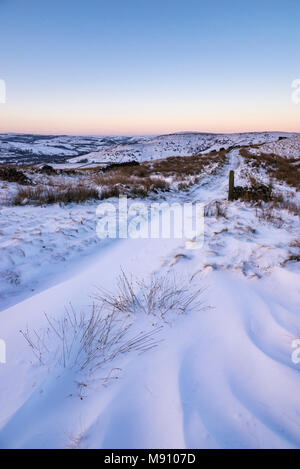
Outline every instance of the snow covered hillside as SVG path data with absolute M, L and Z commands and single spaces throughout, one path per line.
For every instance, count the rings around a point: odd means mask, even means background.
M 196 133 L 180 133 L 160 136 L 149 138 L 144 138 L 136 142 L 100 148 L 101 149 L 90 153 L 84 156 L 90 163 L 103 162 L 118 162 L 135 160 L 138 161 L 152 160 L 172 156 L 185 156 L 204 152 L 222 148 L 228 148 L 232 146 L 258 144 L 276 141 L 282 136 L 289 136 L 291 134 L 274 132 L 275 133 L 252 133 L 230 134 L 220 134 Z M 81 158 L 73 158 L 68 161 L 74 163 L 78 163 Z
M 129 137 L 108 137 L 64 136 L 58 136 L 23 134 L 0 134 L 0 164 L 32 164 L 62 162 L 73 156 L 83 155 L 91 151 L 96 150 L 104 146 L 118 144 L 122 142 L 127 142 L 133 140 Z
M 265 153 L 273 153 L 280 156 L 288 158 L 300 158 L 300 136 L 298 135 L 288 138 L 284 138 L 274 142 L 264 144 L 255 152 L 259 151 Z
M 186 132 L 152 137 L 148 136 L 132 137 L 113 136 L 103 137 L 73 136 L 17 134 L 0 134 L 0 165 L 7 164 L 27 165 L 36 164 L 62 164 L 66 166 L 69 162 L 71 166 L 84 166 L 89 163 L 116 162 L 136 160 L 143 161 L 172 156 L 190 155 L 233 146 L 269 143 L 275 142 L 281 137 L 289 137 L 294 134 L 275 132 L 244 133 L 238 134 L 217 134 L 193 132 Z
M 278 141 L 278 134 L 254 134 L 218 137 L 198 135 L 183 135 L 145 139 L 139 157 L 128 154 L 129 159 L 153 159 L 178 152 L 186 155 L 219 147 L 230 148 L 214 171 L 201 169 L 198 180 L 193 173 L 191 184 L 181 188 L 171 177 L 171 190 L 152 193 L 137 201 L 147 206 L 152 202 L 199 202 L 204 204 L 204 242 L 201 249 L 189 249 L 185 239 L 150 238 L 99 240 L 96 235 L 97 209 L 99 202 L 91 201 L 81 204 L 59 204 L 38 206 L 30 203 L 16 207 L 8 203 L 1 208 L 1 261 L 0 338 L 6 342 L 6 364 L 0 363 L 0 448 L 300 448 L 299 410 L 300 406 L 300 353 L 296 350 L 300 332 L 300 278 L 299 181 L 290 180 L 280 165 L 279 171 L 264 160 L 262 165 L 233 146 Z M 272 199 L 248 200 L 249 192 L 228 202 L 228 173 L 235 170 L 235 186 L 252 186 L 258 198 L 259 184 L 268 187 L 272 178 Z M 154 162 L 131 171 L 152 170 Z M 117 196 L 107 200 L 116 206 L 119 202 Z M 294 148 L 298 141 L 293 137 L 288 140 Z M 141 226 L 148 221 L 144 216 Z

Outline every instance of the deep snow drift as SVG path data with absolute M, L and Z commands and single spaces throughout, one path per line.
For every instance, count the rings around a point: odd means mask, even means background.
M 17 297 L 18 288 L 11 286 L 12 294 L 3 299 L 0 315 L 0 336 L 7 344 L 7 364 L 0 364 L 0 448 L 275 448 L 300 448 L 299 408 L 300 365 L 292 361 L 293 341 L 300 337 L 299 292 L 300 273 L 297 260 L 299 245 L 299 217 L 287 210 L 274 209 L 271 220 L 259 209 L 241 201 L 227 202 L 228 171 L 235 168 L 236 184 L 243 184 L 248 176 L 247 167 L 236 148 L 230 152 L 225 166 L 215 175 L 209 176 L 185 192 L 170 195 L 169 201 L 197 201 L 205 204 L 205 233 L 203 249 L 188 250 L 183 239 L 128 239 L 98 243 L 94 229 L 96 205 L 45 208 L 23 207 L 22 220 L 27 219 L 27 234 L 23 241 L 19 234 L 16 243 L 10 221 L 17 225 L 20 216 L 16 210 L 8 207 L 2 210 L 2 219 L 6 220 L 3 230 L 13 243 L 1 246 L 7 264 L 14 260 L 20 266 L 49 259 L 49 253 L 61 255 L 40 280 L 38 291 L 30 291 L 29 283 Z M 89 316 L 98 287 L 116 293 L 120 271 L 149 283 L 151 278 L 176 278 L 179 283 L 202 289 L 201 304 L 186 314 L 171 314 L 164 318 L 141 312 L 127 314 L 126 319 L 131 325 L 124 340 L 130 340 L 142 334 L 153 333 L 153 348 L 142 353 L 136 350 L 120 354 L 90 376 L 86 368 L 80 371 L 62 366 L 54 352 L 60 341 L 50 332 L 48 318 L 63 318 L 68 307 Z M 42 357 L 36 358 L 20 331 L 36 331 L 41 341 Z M 45 248 L 37 248 L 39 228 L 43 232 Z M 279 184 L 276 188 L 292 196 L 288 189 Z M 267 174 L 260 173 L 261 180 L 266 182 Z M 40 258 L 34 259 L 31 253 L 37 252 Z M 125 318 L 121 314 L 119 318 L 122 325 Z

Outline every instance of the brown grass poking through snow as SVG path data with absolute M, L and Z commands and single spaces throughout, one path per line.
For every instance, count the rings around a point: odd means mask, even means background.
M 261 167 L 266 170 L 270 177 L 276 179 L 285 183 L 289 186 L 298 189 L 300 188 L 300 173 L 299 168 L 296 164 L 299 159 L 290 159 L 286 158 L 273 154 L 263 154 L 265 153 L 255 154 L 251 153 L 246 149 L 242 148 L 239 153 L 243 156 L 250 166 L 257 169 Z
M 198 175 L 205 171 L 207 167 L 208 167 L 213 163 L 221 164 L 225 162 L 227 152 L 224 150 L 217 152 L 213 152 L 206 154 L 202 154 L 190 156 L 174 157 L 167 158 L 162 160 L 157 160 L 147 164 L 150 165 L 153 174 L 158 173 L 166 177 L 174 176 L 178 176 L 181 178 L 184 176 L 191 176 Z
M 20 188 L 13 200 L 13 205 L 20 205 L 28 202 L 32 202 L 38 204 L 46 204 L 65 203 L 63 204 L 72 203 L 81 203 L 93 199 L 99 199 L 99 195 L 97 190 L 80 184 L 76 185 L 64 185 L 57 187 L 49 187 L 40 185 L 24 187 Z
M 227 152 L 223 150 L 219 152 L 215 151 L 205 155 L 201 154 L 192 156 L 173 157 L 141 163 L 136 165 L 114 165 L 110 168 L 104 170 L 100 168 L 86 168 L 85 171 L 79 170 L 73 170 L 66 175 L 66 172 L 48 175 L 38 179 L 38 184 L 19 188 L 12 201 L 14 205 L 30 203 L 37 204 L 72 203 L 80 203 L 90 200 L 102 200 L 123 195 L 133 198 L 144 198 L 156 193 L 169 191 L 171 187 L 178 190 L 186 190 L 193 185 L 198 183 L 202 175 L 212 174 L 225 162 Z
M 249 167 L 257 171 L 261 168 L 265 170 L 273 183 L 275 179 L 297 190 L 300 188 L 300 171 L 297 165 L 299 159 L 286 158 L 273 154 L 267 154 L 263 153 L 257 154 L 250 153 L 247 148 L 241 148 L 240 153 L 244 158 Z M 275 214 L 276 210 L 286 210 L 293 215 L 300 216 L 300 208 L 299 203 L 295 200 L 287 199 L 286 194 L 277 187 L 276 193 L 273 189 L 272 184 L 270 187 L 269 195 L 255 198 L 248 197 L 250 192 L 245 191 L 244 197 L 238 197 L 246 201 L 255 202 L 256 207 L 261 207 L 260 218 L 271 222 L 275 221 L 278 226 L 282 220 Z M 257 183 L 254 175 L 248 175 L 252 187 L 264 185 Z M 267 202 L 264 206 L 262 201 Z M 252 191 L 254 195 L 256 191 Z M 294 193 L 291 197 L 293 199 Z
M 22 185 L 30 184 L 30 179 L 24 173 L 24 172 L 19 170 L 12 166 L 4 166 L 0 168 L 0 180 L 6 181 L 9 182 L 15 182 Z
M 151 193 L 163 192 L 170 190 L 170 184 L 168 180 L 175 182 L 178 190 L 186 190 L 192 185 L 198 183 L 200 179 L 199 175 L 206 174 L 206 171 L 214 165 L 217 168 L 225 162 L 226 156 L 226 150 L 218 152 L 214 152 L 204 155 L 200 155 L 177 157 L 171 157 L 160 160 L 145 162 L 135 166 L 125 166 L 115 167 L 103 173 L 90 174 L 91 180 L 95 185 L 101 188 L 101 198 L 103 199 L 120 195 L 127 195 L 130 197 L 146 197 Z
M 151 192 L 166 191 L 170 190 L 170 185 L 164 178 L 146 176 L 145 178 L 137 177 L 135 175 L 123 174 L 123 168 L 108 174 L 100 174 L 92 175 L 91 179 L 93 183 L 100 188 L 101 194 L 101 199 L 105 199 L 111 197 L 116 197 L 120 195 L 126 195 L 133 198 L 139 197 L 142 198 L 147 197 Z
M 262 206 L 256 209 L 256 214 L 259 220 L 262 221 L 273 224 L 275 227 L 280 228 L 283 226 L 284 222 L 283 218 L 275 211 L 273 206 L 269 204 L 270 205 L 268 205 L 264 207 Z

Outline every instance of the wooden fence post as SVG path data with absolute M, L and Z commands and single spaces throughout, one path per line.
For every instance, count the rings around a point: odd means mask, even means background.
M 232 169 L 229 174 L 229 187 L 228 196 L 228 200 L 233 200 L 234 184 L 234 172 Z

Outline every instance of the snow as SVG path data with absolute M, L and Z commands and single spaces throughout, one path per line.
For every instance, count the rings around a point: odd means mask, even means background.
M 146 138 L 127 144 L 108 146 L 92 152 L 84 156 L 90 163 L 101 162 L 117 162 L 134 160 L 139 161 L 152 160 L 172 156 L 185 156 L 240 145 L 261 144 L 267 142 L 272 142 L 283 136 L 288 137 L 294 134 L 273 132 L 255 133 L 225 134 L 193 133 L 187 132 Z M 78 163 L 81 158 L 73 158 L 68 161 L 71 163 Z
M 1 273 L 15 265 L 25 275 L 28 268 L 28 283 L 22 283 L 22 288 L 10 286 L 1 301 L 0 322 L 0 337 L 7 343 L 7 363 L 0 366 L 0 448 L 300 448 L 299 416 L 300 402 L 299 390 L 300 380 L 299 367 L 291 359 L 293 339 L 299 338 L 300 272 L 296 262 L 285 262 L 294 252 L 294 243 L 299 236 L 299 218 L 287 212 L 278 226 L 259 218 L 259 212 L 248 205 L 238 201 L 230 203 L 226 200 L 229 168 L 236 169 L 236 185 L 245 180 L 245 168 L 237 150 L 232 150 L 227 164 L 217 175 L 209 176 L 189 191 L 171 195 L 169 200 L 205 202 L 206 207 L 204 247 L 199 250 L 188 250 L 183 239 L 128 239 L 105 242 L 95 239 L 96 205 L 39 207 L 2 208 L 2 248 Z M 135 352 L 118 357 L 91 377 L 49 362 L 43 367 L 36 360 L 19 330 L 47 330 L 48 324 L 44 314 L 62 319 L 66 307 L 71 303 L 73 308 L 88 315 L 97 286 L 115 292 L 121 270 L 147 282 L 151 276 L 174 277 L 205 289 L 202 295 L 203 306 L 186 315 L 171 315 L 166 322 L 159 317 L 140 314 L 127 318 L 131 323 L 130 336 L 159 328 L 157 347 L 143 354 Z M 216 201 L 224 214 L 217 216 Z
M 285 132 L 259 132 L 228 134 L 218 134 L 194 132 L 184 132 L 172 134 L 155 136 L 105 136 L 84 136 L 13 134 L 0 134 L 0 164 L 14 163 L 19 164 L 55 164 L 59 167 L 82 166 L 87 164 L 128 161 L 133 160 L 142 161 L 172 156 L 190 155 L 233 146 L 248 145 L 272 144 L 282 137 L 288 138 L 299 135 Z
M 30 164 L 46 162 L 64 161 L 69 157 L 79 156 L 107 145 L 118 144 L 122 142 L 128 142 L 134 140 L 130 137 L 117 137 L 85 136 L 49 135 L 19 134 L 0 134 L 0 164 L 14 163 L 17 164 Z
M 84 261 L 85 256 L 94 254 L 100 242 L 96 232 L 97 218 L 95 214 L 96 203 L 79 206 L 61 206 L 57 204 L 53 206 L 43 207 L 6 207 L 1 209 L 0 272 L 0 305 L 8 305 L 12 297 L 22 298 L 24 294 L 33 294 L 39 285 L 42 276 L 44 281 L 58 276 L 60 270 L 64 271 L 64 264 L 73 261 L 74 267 L 79 262 Z
M 260 147 L 258 151 L 264 153 L 273 153 L 279 156 L 290 158 L 300 158 L 300 136 L 296 135 L 276 142 L 266 143 Z

